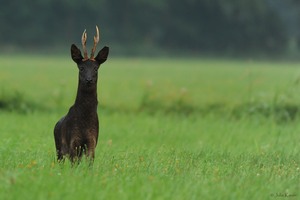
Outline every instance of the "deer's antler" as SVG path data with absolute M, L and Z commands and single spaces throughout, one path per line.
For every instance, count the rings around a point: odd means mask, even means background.
M 90 59 L 93 60 L 94 60 L 94 55 L 96 48 L 97 45 L 99 41 L 99 30 L 97 26 L 96 27 L 96 35 L 94 37 L 94 43 L 91 53 Z
M 86 44 L 87 36 L 86 29 L 85 29 L 82 35 L 82 40 L 83 52 L 84 56 L 83 61 L 88 60 L 87 49 L 86 48 Z

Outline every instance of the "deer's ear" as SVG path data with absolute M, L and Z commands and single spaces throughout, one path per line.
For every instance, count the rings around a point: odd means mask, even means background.
M 71 49 L 71 56 L 74 62 L 78 64 L 78 63 L 82 61 L 83 57 L 82 57 L 80 49 L 78 48 L 77 47 L 75 44 L 72 44 Z
M 98 63 L 99 65 L 105 62 L 107 59 L 109 52 L 109 47 L 106 46 L 100 50 L 95 59 Z

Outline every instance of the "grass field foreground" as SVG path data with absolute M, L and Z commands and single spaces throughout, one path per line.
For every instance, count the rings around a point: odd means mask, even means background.
M 77 69 L 69 57 L 40 57 L 19 55 L 14 57 L 0 57 L 0 122 L 0 134 L 2 141 L 0 148 L 0 199 L 197 199 L 269 199 L 283 197 L 298 199 L 300 188 L 300 124 L 299 114 L 300 94 L 300 70 L 299 63 L 192 59 L 127 59 L 113 58 L 103 65 L 99 72 L 98 94 L 99 102 L 100 134 L 95 163 L 91 169 L 85 161 L 75 168 L 67 162 L 61 165 L 56 163 L 53 135 L 54 124 L 67 110 L 74 101 L 77 84 Z

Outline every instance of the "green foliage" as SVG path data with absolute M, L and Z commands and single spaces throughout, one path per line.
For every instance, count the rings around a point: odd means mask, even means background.
M 34 110 L 43 110 L 40 106 L 26 99 L 25 99 L 24 95 L 17 91 L 13 91 L 7 92 L 2 91 L 0 94 L 0 110 L 8 111 L 12 112 L 16 112 L 25 113 L 31 112 Z
M 190 99 L 186 89 L 184 88 L 179 89 L 181 90 L 168 91 L 168 93 L 164 94 L 160 94 L 152 88 L 152 84 L 150 81 L 146 86 L 143 96 L 141 97 L 141 101 L 139 105 L 139 111 L 153 113 L 161 112 L 167 114 L 169 113 L 174 114 L 190 114 L 193 112 L 197 112 L 197 108 L 192 104 L 191 99 Z
M 0 39 L 4 47 L 20 47 L 30 49 L 39 48 L 54 49 L 58 46 L 64 46 L 74 43 L 79 43 L 80 33 L 86 28 L 91 32 L 96 24 L 100 25 L 103 43 L 114 46 L 114 52 L 126 54 L 145 54 L 158 55 L 160 49 L 164 52 L 176 52 L 188 54 L 202 52 L 235 55 L 240 54 L 245 55 L 249 53 L 258 55 L 262 53 L 267 54 L 284 53 L 292 38 L 296 41 L 296 47 L 299 39 L 297 35 L 298 31 L 296 27 L 299 17 L 296 12 L 293 23 L 285 23 L 292 20 L 284 17 L 290 13 L 290 9 L 296 7 L 297 3 L 292 1 L 246 0 L 241 1 L 233 0 L 228 1 L 218 0 L 191 0 L 187 1 L 173 0 L 153 1 L 147 0 L 139 1 L 135 0 L 119 1 L 114 0 L 88 1 L 71 0 L 65 1 L 34 1 L 20 2 L 16 0 L 4 1 L 0 9 L 1 16 L 0 20 L 2 27 L 0 34 L 7 36 Z
M 299 116 L 300 97 L 296 94 L 299 88 L 299 74 L 296 68 L 291 67 L 285 68 L 279 68 L 280 65 L 286 65 L 285 63 L 249 62 L 244 62 L 193 60 L 178 60 L 174 62 L 162 59 L 158 61 L 138 59 L 132 60 L 118 59 L 101 68 L 100 81 L 100 102 L 99 109 L 110 114 L 121 112 L 131 114 L 141 113 L 175 115 L 198 115 L 205 116 L 210 114 L 235 118 L 241 118 L 251 116 L 259 116 L 273 119 L 279 123 L 297 120 Z M 65 63 L 61 57 L 57 60 L 53 57 L 35 59 L 30 56 L 31 63 L 23 67 L 19 67 L 24 58 L 17 59 L 14 63 L 6 63 L 3 58 L 4 65 L 2 79 L 3 84 L 0 95 L 0 110 L 20 113 L 43 112 L 55 112 L 59 110 L 66 110 L 74 101 L 77 83 L 76 76 L 77 70 L 72 61 Z M 20 90 L 20 84 L 13 86 L 5 83 L 10 80 L 16 83 L 26 83 L 26 87 Z M 49 88 L 49 85 L 54 85 L 46 92 L 44 88 Z M 296 66 L 295 62 L 289 65 Z M 114 73 L 113 77 L 108 73 Z M 120 86 L 119 80 L 123 80 Z M 35 93 L 36 89 L 40 93 Z

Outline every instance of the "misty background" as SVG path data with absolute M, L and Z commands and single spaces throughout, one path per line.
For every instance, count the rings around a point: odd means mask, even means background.
M 75 0 L 33 0 L 21 1 L 15 0 L 5 1 L 1 0 L 0 15 L 0 49 L 1 53 L 25 52 L 66 52 L 72 43 L 79 45 L 83 30 L 87 28 L 88 38 L 88 46 L 92 45 L 92 38 L 95 33 L 95 24 L 100 27 L 100 43 L 99 48 L 105 45 L 110 46 L 112 55 L 136 55 L 149 56 L 166 55 L 201 56 L 205 55 L 226 56 L 280 56 L 290 58 L 300 58 L 300 1 L 296 0 L 178 0 L 91 0 L 87 1 Z

